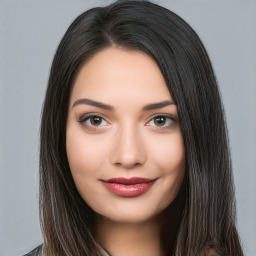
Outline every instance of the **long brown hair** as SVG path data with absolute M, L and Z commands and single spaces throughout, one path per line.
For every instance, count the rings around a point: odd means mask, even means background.
M 44 242 L 44 255 L 70 255 L 81 256 L 101 255 L 100 247 L 93 237 L 92 228 L 94 213 L 79 194 L 72 178 L 66 153 L 65 142 L 65 134 L 68 104 L 73 82 L 82 65 L 96 53 L 103 49 L 114 45 L 145 52 L 153 58 L 160 68 L 169 90 L 177 106 L 181 129 L 185 145 L 186 163 L 185 200 L 183 210 L 176 215 L 181 216 L 180 225 L 175 238 L 175 250 L 169 255 L 184 256 L 194 256 L 205 255 L 208 248 L 214 248 L 220 255 L 235 256 L 243 255 L 235 225 L 235 211 L 233 181 L 224 113 L 214 73 L 209 59 L 205 49 L 194 30 L 182 19 L 172 12 L 155 4 L 144 1 L 118 1 L 108 6 L 90 9 L 82 14 L 71 24 L 60 43 L 53 60 L 43 108 L 41 125 L 40 164 L 40 213 Z

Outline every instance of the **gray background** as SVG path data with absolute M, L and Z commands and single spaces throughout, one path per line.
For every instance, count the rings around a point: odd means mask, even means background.
M 111 2 L 107 0 L 90 1 L 80 0 L 0 0 L 0 103 L 0 195 L 0 256 L 12 256 L 24 254 L 42 242 L 38 217 L 38 146 L 40 113 L 52 58 L 58 44 L 68 26 L 75 17 L 86 9 L 99 5 L 105 5 Z M 256 123 L 256 73 L 256 0 L 155 0 L 154 2 L 169 8 L 185 19 L 198 33 L 205 45 L 211 58 L 215 70 L 222 94 L 227 117 L 233 161 L 238 213 L 238 227 L 246 256 L 256 256 L 256 160 L 256 135 L 255 131 Z

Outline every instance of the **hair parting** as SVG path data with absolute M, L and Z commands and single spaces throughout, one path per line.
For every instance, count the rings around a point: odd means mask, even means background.
M 177 107 L 180 125 L 184 142 L 186 161 L 186 174 L 183 193 L 184 201 L 176 217 L 181 216 L 174 247 L 167 255 L 184 256 L 199 256 L 207 255 L 209 249 L 213 249 L 221 256 L 242 256 L 243 254 L 235 225 L 235 210 L 233 181 L 225 117 L 214 72 L 206 51 L 198 36 L 190 26 L 176 14 L 158 5 L 145 1 L 118 1 L 108 6 L 95 8 L 82 13 L 70 26 L 63 37 L 55 54 L 50 73 L 42 114 L 40 137 L 40 217 L 44 240 L 41 254 L 46 256 L 59 255 L 74 255 L 79 256 L 104 255 L 103 250 L 93 236 L 93 226 L 95 215 L 93 211 L 84 201 L 78 192 L 73 180 L 70 170 L 66 152 L 66 126 L 68 106 L 71 90 L 77 75 L 83 65 L 98 52 L 109 47 L 119 47 L 144 52 L 154 59 L 162 73 L 169 91 Z

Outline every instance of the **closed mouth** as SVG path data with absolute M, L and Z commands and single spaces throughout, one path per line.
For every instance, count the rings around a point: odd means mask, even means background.
M 116 178 L 112 178 L 107 180 L 101 180 L 106 188 L 111 192 L 115 194 L 116 195 L 124 197 L 133 197 L 141 195 L 148 191 L 157 179 L 152 179 L 137 177 L 127 178 L 120 177 Z

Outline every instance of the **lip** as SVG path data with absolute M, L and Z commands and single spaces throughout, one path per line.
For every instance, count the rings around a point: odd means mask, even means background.
M 152 179 L 137 177 L 133 177 L 128 179 L 123 177 L 117 177 L 119 178 L 114 178 L 106 180 L 100 180 L 102 181 L 104 186 L 111 192 L 119 196 L 126 197 L 135 197 L 143 194 L 149 190 L 155 182 L 158 179 Z

